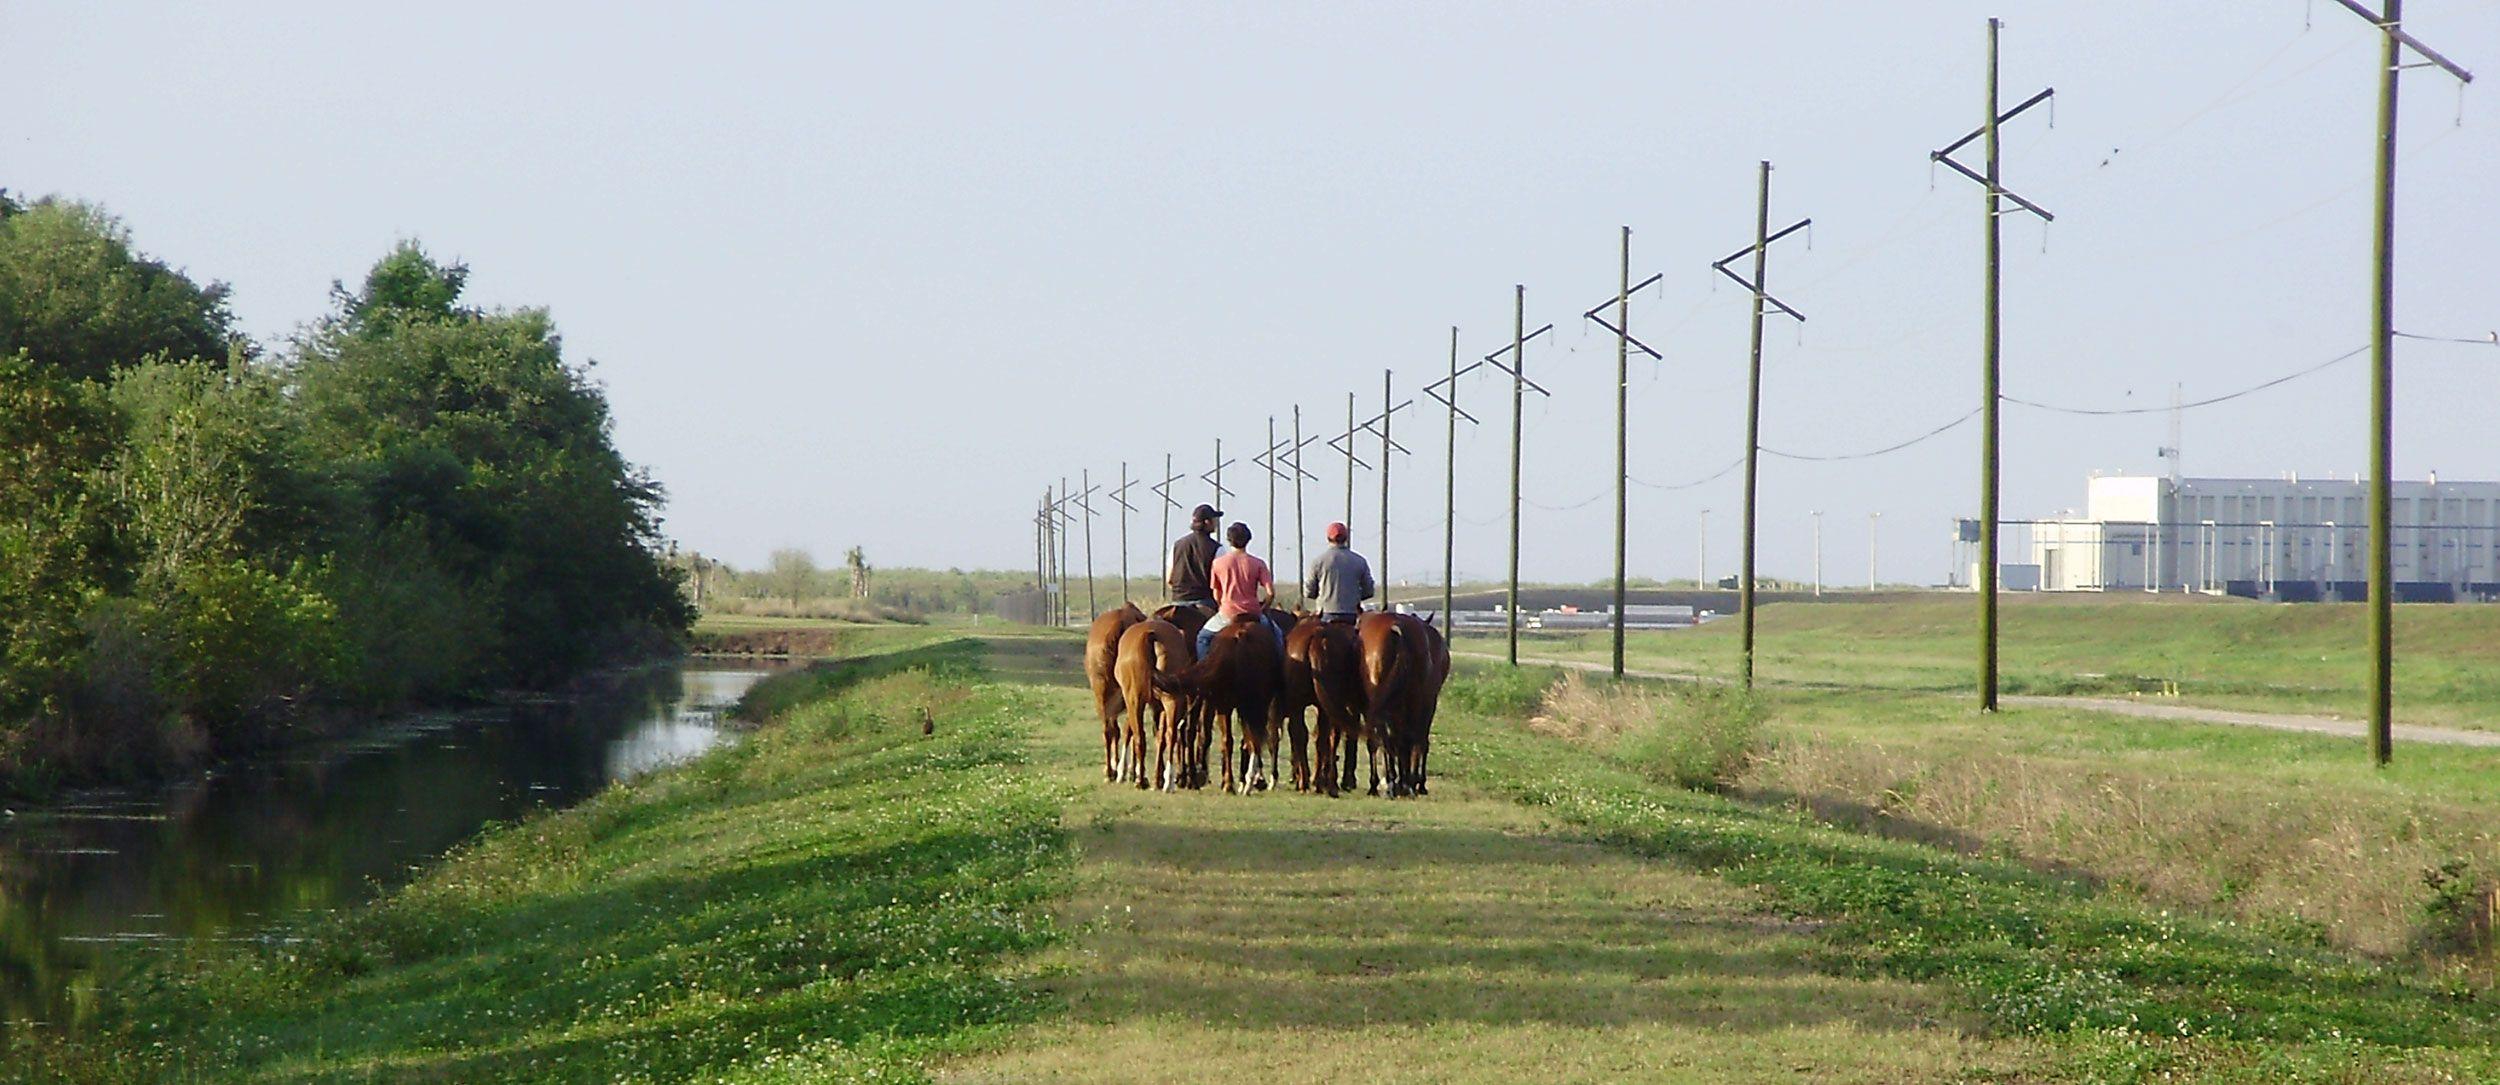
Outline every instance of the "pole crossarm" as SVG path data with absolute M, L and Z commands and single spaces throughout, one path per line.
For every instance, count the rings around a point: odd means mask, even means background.
M 1454 379 L 1467 375 L 1488 363 L 1480 360 L 1457 369 L 1449 375 L 1431 382 L 1423 387 L 1423 393 L 1453 411 L 1473 424 L 1480 424 L 1480 419 L 1455 404 L 1454 399 L 1438 390 L 1446 386 L 1454 390 Z
M 1274 446 L 1252 458 L 1252 463 L 1263 468 L 1277 479 L 1293 479 L 1296 473 L 1307 479 L 1317 479 L 1317 475 L 1302 469 L 1294 460 L 1299 458 L 1290 454 L 1319 439 L 1315 435 L 1297 444 L 1289 438 L 1279 440 Z
M 1173 483 L 1184 481 L 1188 478 L 1187 473 L 1178 473 L 1148 487 L 1151 492 L 1162 498 L 1166 505 L 1175 509 L 1187 508 L 1170 494 L 1170 488 Z
M 1126 499 L 1126 494 L 1140 482 L 1145 480 L 1124 480 L 1121 485 L 1105 494 L 1106 498 L 1113 502 L 1119 507 L 1131 512 L 1136 512 L 1140 511 Z
M 1359 425 L 1326 441 L 1327 447 L 1344 455 L 1348 461 L 1365 470 L 1371 470 L 1372 466 L 1355 454 L 1351 446 L 1351 439 L 1361 434 L 1365 428 Z
M 1800 322 L 1806 320 L 1803 315 L 1779 299 L 1763 291 L 1759 283 L 1748 279 L 1728 266 L 1731 262 L 1767 248 L 1769 244 L 1810 225 L 1811 219 L 1807 218 L 1769 235 L 1759 244 L 1745 247 L 1712 264 L 1713 268 L 1761 298 L 1765 304 Z
M 1984 125 L 1939 150 L 1931 152 L 1931 161 L 1943 164 L 1966 177 L 1981 184 L 1993 193 L 2038 216 L 2045 221 L 2054 221 L 2054 215 L 2045 209 L 2005 188 L 1982 172 L 1971 169 L 1951 157 L 1953 152 L 1982 137 L 1990 127 Z M 1994 123 L 2001 125 L 2036 105 L 2053 98 L 2054 88 L 2045 89 L 1997 116 Z
M 1483 357 L 1483 361 L 1519 380 L 1525 387 L 1551 399 L 1551 393 L 1532 380 L 1525 378 L 1516 368 L 1501 361 L 1503 356 L 1521 348 L 1527 343 L 1553 330 L 1554 325 L 1549 323 L 1527 334 L 1512 345 L 1503 347 Z
M 1389 446 L 1397 452 L 1412 455 L 1411 450 L 1392 439 L 1384 432 L 1385 422 L 1391 414 L 1414 405 L 1414 401 L 1410 399 L 1361 423 L 1356 427 L 1356 431 L 1369 433 L 1387 438 Z
M 2405 46 L 2424 58 L 2428 65 L 2441 68 L 2461 82 L 2470 83 L 2473 79 L 2472 73 L 2442 55 L 2401 28 L 2399 22 L 2392 20 L 2354 0 L 2336 0 L 2339 4 L 2373 24 Z M 2399 69 L 2424 66 L 2399 64 Z
M 1217 464 L 1208 471 L 1200 474 L 1197 479 L 1208 483 L 1213 486 L 1219 498 L 1228 498 L 1235 495 L 1234 491 L 1224 487 L 1217 481 L 1217 477 L 1224 468 L 1232 466 L 1237 460 L 1228 459 Z
M 1664 272 L 1654 274 L 1583 313 L 1584 320 L 1592 321 L 1622 339 L 1630 346 L 1637 349 L 1654 360 L 1664 361 L 1662 354 L 1638 338 L 1631 335 L 1601 314 L 1605 308 L 1627 302 L 1630 296 L 1663 279 Z

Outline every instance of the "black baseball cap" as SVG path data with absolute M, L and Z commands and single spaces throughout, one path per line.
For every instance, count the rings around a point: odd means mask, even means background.
M 1195 507 L 1192 513 L 1192 520 L 1213 519 L 1223 517 L 1223 512 L 1210 505 L 1202 503 Z

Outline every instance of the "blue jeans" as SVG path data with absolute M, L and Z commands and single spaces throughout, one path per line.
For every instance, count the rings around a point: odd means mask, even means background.
M 1197 657 L 1202 659 L 1206 656 L 1214 636 L 1234 620 L 1219 612 L 1197 633 L 1196 648 Z M 1281 658 L 1284 648 L 1282 630 L 1263 613 L 1259 617 L 1260 623 L 1266 627 L 1275 639 L 1277 650 Z

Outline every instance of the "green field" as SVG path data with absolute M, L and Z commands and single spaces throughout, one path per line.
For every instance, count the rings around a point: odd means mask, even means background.
M 2351 717 L 2367 712 L 2366 609 L 2359 604 L 2275 604 L 2196 597 L 2011 595 L 2001 608 L 2001 689 L 2017 694 L 2156 695 L 2174 683 L 2179 703 Z M 1770 683 L 1894 690 L 1953 691 L 1976 688 L 1976 601 L 1964 594 L 1895 602 L 1766 605 L 1758 617 L 1757 676 Z M 2500 730 L 2500 606 L 2407 605 L 2396 607 L 2396 696 L 2400 723 Z M 1739 672 L 1740 621 L 1731 616 L 1692 630 L 1632 633 L 1627 639 L 1627 665 L 1635 669 L 1732 677 Z M 1595 663 L 1610 660 L 1610 633 L 1537 636 L 1522 654 Z M 1463 636 L 1459 650 L 1501 651 L 1500 637 Z
M 12 1075 L 29 1080 L 169 1081 L 1183 1081 L 1230 1064 L 1268 1080 L 1509 1081 L 2448 1081 L 2500 1075 L 2500 1012 L 2487 969 L 2488 929 L 2407 874 L 2423 856 L 2480 845 L 2461 877 L 2487 886 L 2500 760 L 2467 750 L 2428 751 L 2372 773 L 2328 740 L 2033 709 L 1982 721 L 1938 695 L 1788 690 L 1759 706 L 1767 747 L 1720 796 L 1660 783 L 1640 736 L 1691 714 L 1629 715 L 1604 735 L 1572 737 L 1549 713 L 1674 702 L 1677 686 L 1589 682 L 1548 697 L 1551 672 L 1466 665 L 1447 696 L 1430 800 L 1147 794 L 1104 786 L 1072 634 L 1040 631 L 972 637 L 890 626 L 854 643 L 869 655 L 772 679 L 750 701 L 768 720 L 746 743 L 568 810 L 491 832 L 377 905 L 313 923 L 298 943 L 210 949 L 136 973 L 99 1032 L 11 1050 Z M 2301 913 L 2299 901 L 2353 911 L 2345 926 Z

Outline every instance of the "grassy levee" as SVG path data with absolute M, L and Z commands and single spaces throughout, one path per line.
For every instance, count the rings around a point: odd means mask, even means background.
M 1983 717 L 1960 698 L 1926 694 L 1774 690 L 1761 698 L 1771 747 L 1734 781 L 1742 794 L 1801 809 L 1827 821 L 1958 850 L 2086 871 L 2107 888 L 2164 905 L 2228 916 L 2278 933 L 2385 958 L 2425 958 L 2432 967 L 2488 974 L 2494 887 L 2500 885 L 2500 749 L 2420 744 L 2406 746 L 2390 767 L 2373 768 L 2358 740 L 2026 706 Z
M 106 1026 L 89 1035 L 8 1050 L 1 1077 L 73 1081 L 799 1081 L 913 1078 L 918 1062 L 1043 1010 L 1026 979 L 1031 951 L 1057 937 L 1047 903 L 1066 883 L 1065 791 L 1027 763 L 1032 697 L 1025 687 L 979 681 L 980 646 L 962 639 L 916 644 L 896 633 L 888 654 L 775 678 L 757 696 L 779 708 L 748 740 L 687 766 L 608 791 L 582 806 L 486 833 L 409 886 L 367 907 L 313 922 L 297 942 L 206 952 L 135 976 Z M 922 737 L 921 709 L 933 711 L 936 734 Z
M 2111 695 L 2159 691 L 2163 682 L 2175 682 L 2181 702 L 2219 707 L 2355 716 L 2366 712 L 2367 662 L 2366 614 L 2359 604 L 2270 605 L 2246 600 L 2171 596 L 2011 595 L 2001 609 L 2001 688 L 2008 693 Z M 1872 603 L 1781 603 L 1764 606 L 1758 617 L 1757 674 L 1768 682 L 1927 691 L 1969 690 L 1976 671 L 1975 603 L 1968 594 Z M 2402 723 L 2500 730 L 2500 606 L 2419 604 L 2396 607 L 2396 694 Z M 1732 617 L 1693 630 L 1633 633 L 1627 640 L 1627 661 L 1632 668 L 1727 677 L 1738 673 L 1739 623 Z M 1594 662 L 1610 659 L 1610 633 L 1539 636 L 1522 654 Z M 1497 640 L 1462 637 L 1460 650 L 1498 651 Z
M 1068 815 L 1080 863 L 1060 916 L 1072 937 L 1043 951 L 1042 970 L 1067 1012 L 1019 1027 L 1000 1042 L 939 1063 L 943 1082 L 1197 1082 L 1236 1074 L 1264 1082 L 1710 1082 L 1788 1080 L 1869 1083 L 2051 1080 L 2053 1049 L 2027 1036 L 1995 1035 L 1945 987 L 1838 966 L 1817 922 L 1768 912 L 1752 889 L 1593 842 L 1587 833 L 1486 786 L 1500 779 L 1470 750 L 1437 757 L 1433 796 L 1417 801 L 1296 795 L 1150 794 L 1102 783 L 1099 736 L 1077 675 L 1074 639 L 1039 637 L 1001 644 L 996 670 L 1055 682 L 1036 758 L 1078 792 Z M 1502 726 L 1478 719 L 1454 724 L 1461 736 Z
M 1948 985 L 2001 1033 L 2039 1037 L 2054 1045 L 2058 1076 L 2092 1080 L 2319 1081 L 2500 1080 L 2500 1001 L 2487 986 L 2327 948 L 2311 938 L 2161 906 L 2089 875 L 1835 828 L 1793 808 L 1665 786 L 1600 745 L 1547 738 L 1516 722 L 1533 710 L 1519 694 L 1534 683 L 1494 674 L 1473 681 L 1494 691 L 1477 699 L 1510 706 L 1511 722 L 1473 713 L 1455 721 L 1434 751 L 1485 786 L 1547 811 L 1605 843 L 1713 874 L 1756 891 L 1775 913 L 1819 921 L 1828 951 L 1855 973 Z M 2205 853 L 2233 847 L 2230 836 L 2205 839 Z

